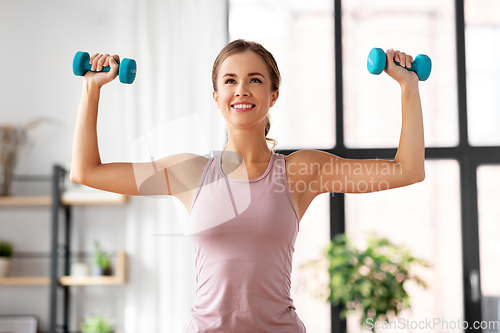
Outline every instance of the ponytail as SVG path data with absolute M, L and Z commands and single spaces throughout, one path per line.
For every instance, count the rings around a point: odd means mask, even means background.
M 272 142 L 273 145 L 271 149 L 272 151 L 277 146 L 278 142 L 277 140 L 271 138 L 267 138 L 267 136 L 269 132 L 271 125 L 269 115 L 266 115 L 265 124 L 265 132 L 266 140 Z

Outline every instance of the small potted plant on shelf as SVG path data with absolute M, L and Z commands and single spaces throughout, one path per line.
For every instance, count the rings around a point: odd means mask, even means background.
M 101 250 L 98 242 L 96 240 L 93 254 L 92 275 L 95 276 L 107 276 L 111 275 L 111 263 L 109 255 L 105 252 Z
M 11 259 L 13 252 L 13 246 L 11 243 L 7 242 L 0 242 L 0 278 L 4 277 L 8 277 L 11 265 Z
M 417 276 L 411 273 L 411 268 L 416 266 L 431 267 L 427 261 L 413 257 L 408 249 L 395 245 L 384 238 L 377 237 L 373 232 L 367 240 L 368 245 L 365 250 L 360 250 L 355 247 L 352 240 L 344 234 L 337 235 L 322 252 L 320 259 L 311 260 L 301 266 L 301 270 L 311 270 L 315 276 L 325 276 L 326 271 L 328 276 L 325 281 L 321 281 L 319 289 L 312 292 L 316 295 L 323 298 L 326 294 L 330 294 L 326 300 L 335 305 L 341 304 L 343 308 L 340 314 L 341 319 L 345 319 L 348 313 L 362 312 L 360 325 L 375 332 L 375 322 L 389 321 L 389 316 L 396 317 L 404 308 L 410 308 L 410 298 L 404 286 L 407 281 L 413 281 L 424 288 L 428 288 L 427 284 Z
M 113 333 L 113 322 L 111 318 L 107 316 L 100 314 L 93 314 L 91 315 L 87 315 L 81 323 L 80 328 L 83 333 Z

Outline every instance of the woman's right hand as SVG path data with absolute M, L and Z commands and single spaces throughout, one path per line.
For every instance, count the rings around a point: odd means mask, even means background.
M 101 54 L 97 53 L 90 57 L 90 61 L 89 62 L 92 66 L 92 70 L 100 71 L 104 67 L 109 66 L 111 67 L 109 72 L 97 72 L 87 71 L 84 76 L 85 81 L 90 81 L 96 84 L 100 88 L 104 85 L 110 82 L 116 78 L 118 74 L 120 59 L 118 55 Z

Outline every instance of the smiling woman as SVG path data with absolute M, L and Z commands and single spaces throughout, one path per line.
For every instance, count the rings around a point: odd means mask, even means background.
M 189 212 L 189 226 L 195 249 L 198 287 L 196 301 L 191 309 L 189 320 L 184 329 L 185 333 L 205 331 L 254 332 L 306 332 L 306 327 L 298 315 L 290 292 L 293 255 L 300 222 L 313 199 L 321 193 L 368 193 L 408 185 L 424 180 L 424 147 L 422 118 L 417 75 L 395 64 L 408 65 L 413 61 L 412 57 L 391 49 L 387 51 L 388 65 L 386 71 L 401 87 L 403 122 L 399 147 L 394 160 L 358 160 L 342 158 L 329 153 L 315 150 L 299 150 L 287 156 L 276 152 L 268 146 L 269 112 L 278 100 L 281 77 L 276 61 L 271 53 L 257 42 L 237 39 L 222 48 L 214 63 L 212 77 L 213 89 L 212 98 L 225 120 L 228 134 L 227 144 L 222 153 L 208 158 L 194 154 L 178 154 L 147 163 L 101 163 L 98 151 L 95 131 L 100 88 L 116 78 L 118 66 L 115 56 L 96 54 L 90 60 L 93 66 L 111 66 L 109 73 L 86 72 L 75 134 L 73 162 L 70 179 L 81 184 L 114 192 L 135 195 L 162 194 L 174 196 L 180 200 Z M 305 166 L 301 171 L 295 172 L 297 166 Z

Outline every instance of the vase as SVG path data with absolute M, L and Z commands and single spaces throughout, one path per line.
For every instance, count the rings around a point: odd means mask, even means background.
M 7 257 L 0 257 L 0 278 L 3 278 L 8 276 L 10 271 L 11 263 L 11 259 Z
M 12 126 L 9 125 L 5 126 L 0 126 L 0 165 L 2 169 L 0 174 L 1 180 L 0 196 L 10 196 L 11 194 L 12 183 L 15 167 L 19 153 L 27 139 L 26 129 L 19 126 Z
M 0 196 L 11 196 L 12 192 L 12 183 L 16 161 L 16 156 L 10 156 L 7 160 L 2 169 L 2 186 L 0 192 Z

